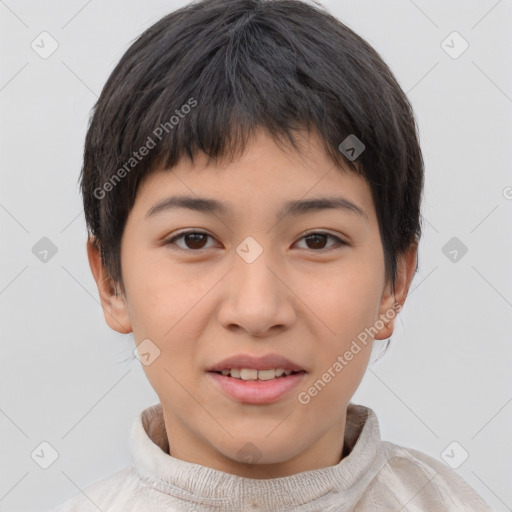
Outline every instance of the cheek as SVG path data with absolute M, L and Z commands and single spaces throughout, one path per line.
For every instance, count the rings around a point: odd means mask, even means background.
M 335 339 L 339 349 L 340 341 L 355 336 L 376 320 L 382 291 L 381 284 L 382 279 L 380 265 L 370 265 L 361 258 L 355 258 L 351 260 L 347 259 L 323 273 L 319 271 L 309 273 L 301 278 L 301 284 L 298 288 L 298 295 L 324 325 L 326 334 L 325 339 Z
M 145 253 L 135 250 L 129 253 L 127 248 L 123 275 L 127 292 L 130 312 L 135 338 L 139 339 L 138 334 L 144 337 L 152 337 L 163 342 L 173 336 L 174 332 L 179 331 L 183 324 L 180 320 L 194 314 L 195 306 L 206 293 L 208 289 L 207 283 L 203 280 L 198 278 L 198 273 L 172 263 L 168 258 L 159 254 L 152 255 L 150 250 Z
M 183 391 L 179 383 L 188 383 L 196 377 L 190 370 L 197 366 L 197 340 L 208 318 L 204 309 L 204 303 L 200 300 L 208 291 L 208 285 L 198 283 L 197 275 L 169 268 L 169 264 L 163 261 L 156 261 L 141 271 L 132 273 L 131 278 L 127 279 L 127 293 L 129 298 L 131 323 L 137 344 L 146 339 L 151 340 L 157 347 L 158 357 L 148 365 L 142 365 L 149 382 L 160 397 L 165 393 L 179 397 Z

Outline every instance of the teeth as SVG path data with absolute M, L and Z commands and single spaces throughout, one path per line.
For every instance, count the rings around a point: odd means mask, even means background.
M 257 371 L 257 375 L 258 379 L 263 380 L 269 380 L 274 379 L 277 375 L 276 370 L 274 369 L 268 369 L 266 370 L 261 370 Z
M 232 378 L 236 378 L 244 380 L 270 380 L 284 375 L 287 376 L 293 372 L 291 370 L 277 369 L 269 369 L 263 370 L 249 369 L 243 368 L 241 369 L 233 368 L 231 369 L 223 369 L 221 372 L 222 375 L 226 376 L 230 375 Z
M 258 377 L 258 370 L 254 369 L 240 369 L 240 378 L 243 380 L 256 380 Z

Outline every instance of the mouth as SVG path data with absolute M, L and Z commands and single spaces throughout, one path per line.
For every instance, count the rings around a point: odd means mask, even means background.
M 264 355 L 256 355 L 244 353 L 239 353 L 226 358 L 208 367 L 206 371 L 219 373 L 225 376 L 230 376 L 234 378 L 241 378 L 244 380 L 254 380 L 258 379 L 263 380 L 280 377 L 284 375 L 287 376 L 292 372 L 305 372 L 305 370 L 299 363 L 291 361 L 284 356 L 276 353 L 271 353 Z
M 307 372 L 304 370 L 297 371 L 280 369 L 267 369 L 263 370 L 249 369 L 241 369 L 233 368 L 219 371 L 208 371 L 207 375 L 211 376 L 211 380 L 213 385 L 226 396 L 238 403 L 258 405 L 265 405 L 274 403 L 290 395 L 293 389 L 296 389 L 303 381 Z
M 305 370 L 291 370 L 279 368 L 273 369 L 264 369 L 260 370 L 249 368 L 227 368 L 220 371 L 213 371 L 209 372 L 239 380 L 248 381 L 266 381 L 278 379 L 283 379 L 295 374 L 306 373 Z
M 239 353 L 226 358 L 207 368 L 207 374 L 211 379 L 211 383 L 225 395 L 239 403 L 256 404 L 271 404 L 287 397 L 306 377 L 307 371 L 297 362 L 292 361 L 279 353 L 268 353 L 264 355 L 259 355 L 247 353 Z

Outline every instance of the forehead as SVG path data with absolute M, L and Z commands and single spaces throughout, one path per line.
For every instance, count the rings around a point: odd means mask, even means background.
M 147 217 L 169 208 L 185 206 L 195 210 L 231 216 L 244 212 L 255 213 L 271 210 L 282 214 L 307 209 L 306 200 L 312 201 L 320 198 L 331 199 L 332 206 L 359 214 L 371 222 L 375 215 L 371 191 L 366 181 L 350 169 L 334 164 L 324 151 L 319 136 L 303 132 L 298 133 L 299 151 L 289 145 L 279 145 L 265 132 L 259 131 L 248 142 L 242 153 L 233 158 L 223 158 L 216 161 L 209 160 L 206 154 L 198 152 L 193 161 L 185 158 L 171 169 L 156 169 L 144 181 L 138 191 L 134 208 L 138 216 Z

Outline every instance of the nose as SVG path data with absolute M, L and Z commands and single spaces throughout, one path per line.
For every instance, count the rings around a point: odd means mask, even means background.
M 232 270 L 226 276 L 224 282 L 225 290 L 222 303 L 218 312 L 218 318 L 223 327 L 231 331 L 243 330 L 255 337 L 265 337 L 287 329 L 295 322 L 296 314 L 293 302 L 293 293 L 282 270 L 280 271 L 277 265 L 266 257 L 266 251 L 264 251 L 255 261 L 248 263 L 236 254 Z

